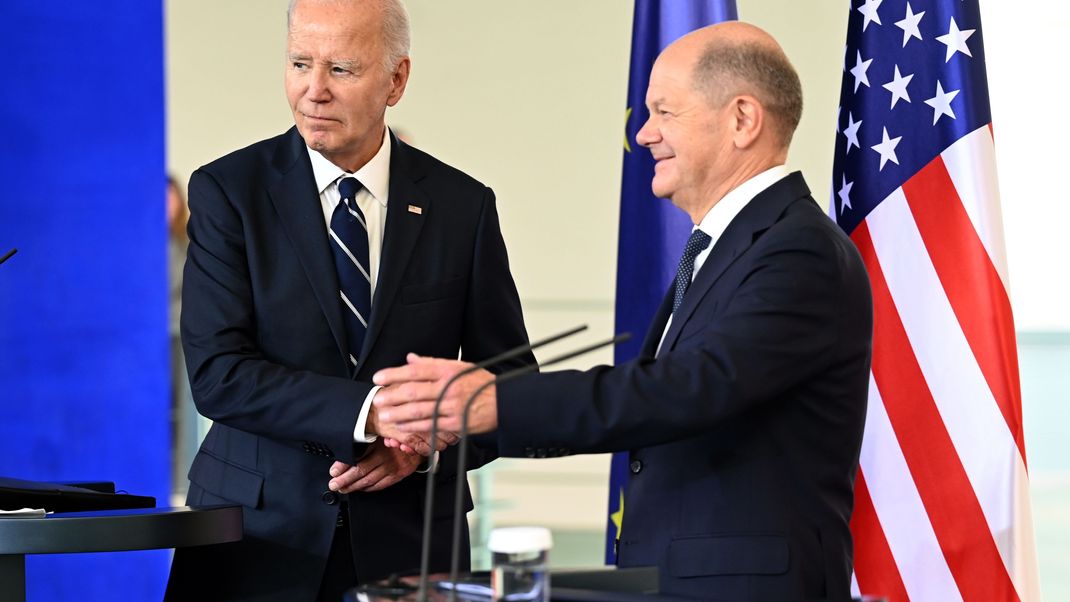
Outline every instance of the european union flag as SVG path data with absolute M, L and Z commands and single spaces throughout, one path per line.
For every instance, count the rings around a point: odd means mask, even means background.
M 649 116 L 644 103 L 651 69 L 659 53 L 669 44 L 690 31 L 718 22 L 738 19 L 735 0 L 709 0 L 681 2 L 674 0 L 635 0 L 624 147 L 615 316 L 615 332 L 645 333 L 675 273 L 677 261 L 692 227 L 688 216 L 666 201 L 655 198 L 651 190 L 654 162 L 650 153 L 636 146 L 635 136 Z M 624 491 L 628 476 L 628 453 L 618 453 L 613 456 L 610 478 L 609 513 L 607 525 L 606 562 L 613 565 L 616 561 L 615 545 L 624 513 Z M 638 353 L 643 337 L 635 337 L 615 347 L 615 362 L 619 364 L 634 358 Z

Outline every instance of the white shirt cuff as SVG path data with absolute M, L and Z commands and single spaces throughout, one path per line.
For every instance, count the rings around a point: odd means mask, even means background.
M 375 394 L 383 387 L 381 386 L 374 386 L 369 392 L 364 402 L 354 429 L 353 438 L 355 443 L 371 443 L 377 440 L 378 436 L 375 434 L 368 434 L 366 430 L 367 421 Z
M 429 460 L 425 468 L 416 470 L 417 473 L 437 472 L 439 456 L 439 452 L 435 451 Z

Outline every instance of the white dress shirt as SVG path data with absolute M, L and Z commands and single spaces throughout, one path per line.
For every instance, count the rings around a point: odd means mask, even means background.
M 693 281 L 719 239 L 728 226 L 749 202 L 760 193 L 786 176 L 788 172 L 785 165 L 778 165 L 760 173 L 747 180 L 729 192 L 707 212 L 698 225 L 693 227 L 692 233 L 695 229 L 700 229 L 711 237 L 711 243 L 696 256 L 691 277 Z M 658 354 L 666 334 L 671 326 L 673 317 L 671 314 L 661 335 L 657 350 Z
M 391 149 L 389 130 L 384 129 L 384 137 L 378 152 L 363 166 L 354 173 L 348 173 L 332 163 L 315 150 L 307 148 L 324 216 L 325 228 L 329 230 L 334 210 L 341 201 L 337 183 L 344 177 L 353 176 L 363 185 L 355 199 L 365 217 L 368 228 L 370 286 L 373 300 L 377 283 L 387 211 Z M 364 402 L 354 430 L 354 442 L 369 443 L 375 441 L 377 437 L 366 433 L 366 424 L 372 400 L 381 387 L 377 386 L 371 389 Z M 357 355 L 359 350 L 352 354 Z

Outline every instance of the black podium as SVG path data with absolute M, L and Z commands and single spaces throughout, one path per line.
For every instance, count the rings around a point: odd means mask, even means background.
M 239 505 L 220 506 L 157 508 L 58 513 L 39 518 L 0 518 L 0 600 L 25 600 L 25 554 L 79 553 L 162 549 L 234 542 L 242 539 L 242 510 Z

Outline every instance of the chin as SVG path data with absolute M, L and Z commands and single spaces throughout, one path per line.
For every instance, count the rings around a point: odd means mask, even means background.
M 669 198 L 672 194 L 672 188 L 664 183 L 659 182 L 657 177 L 655 177 L 651 186 L 652 193 L 659 198 Z

